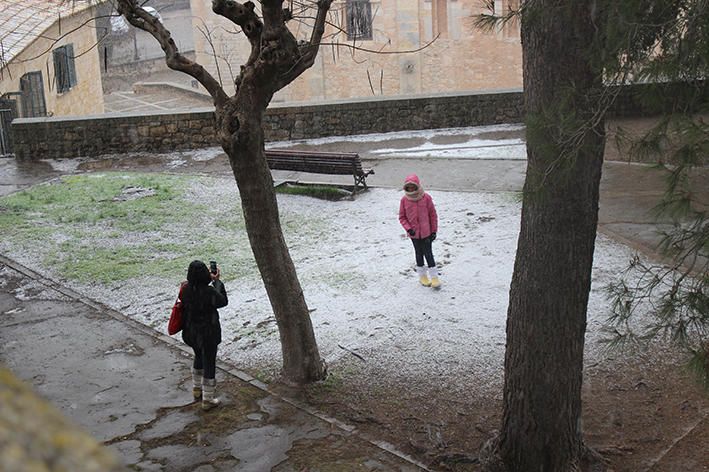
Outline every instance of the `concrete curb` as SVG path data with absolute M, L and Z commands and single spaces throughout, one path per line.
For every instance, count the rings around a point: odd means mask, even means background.
M 282 401 L 307 414 L 325 422 L 349 435 L 353 435 L 386 453 L 393 455 L 415 467 L 428 472 L 433 471 L 429 467 L 399 450 L 393 445 L 387 442 L 379 440 L 359 431 L 356 426 L 351 425 L 325 414 L 298 400 L 284 396 L 276 392 L 268 385 L 225 361 L 218 359 L 217 367 L 223 374 L 232 376 L 262 391 L 275 399 Z M 125 323 L 144 334 L 164 343 L 169 347 L 177 350 L 188 356 L 192 355 L 191 349 L 183 343 L 172 337 L 156 331 L 152 328 L 141 323 L 100 302 L 93 300 L 70 288 L 63 286 L 58 282 L 39 273 L 11 259 L 0 253 L 0 263 L 44 286 L 61 294 L 76 302 L 81 303 L 93 309 L 104 313 L 120 322 Z

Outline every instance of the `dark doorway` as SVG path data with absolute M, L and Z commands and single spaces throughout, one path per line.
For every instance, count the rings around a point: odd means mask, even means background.
M 17 105 L 15 100 L 0 98 L 0 155 L 8 155 L 13 153 L 12 144 L 12 138 L 10 130 L 11 123 L 14 118 L 17 117 Z
M 37 117 L 46 116 L 46 108 L 42 76 L 41 72 L 29 72 L 21 77 L 20 82 L 22 113 L 22 117 Z

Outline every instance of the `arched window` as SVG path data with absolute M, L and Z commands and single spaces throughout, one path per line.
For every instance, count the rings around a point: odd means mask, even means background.
M 432 15 L 433 37 L 448 38 L 448 11 L 447 4 L 448 0 L 432 0 Z

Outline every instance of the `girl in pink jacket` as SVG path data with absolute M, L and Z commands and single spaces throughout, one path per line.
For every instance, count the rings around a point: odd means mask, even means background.
M 406 177 L 403 188 L 406 194 L 400 200 L 399 221 L 411 239 L 415 250 L 418 279 L 422 285 L 440 288 L 439 276 L 432 251 L 432 243 L 436 238 L 438 222 L 437 215 L 433 201 L 430 195 L 424 191 L 417 176 L 413 174 Z M 424 257 L 428 266 L 428 273 L 424 265 Z

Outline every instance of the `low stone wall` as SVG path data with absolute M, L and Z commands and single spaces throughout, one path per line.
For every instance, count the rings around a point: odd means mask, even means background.
M 425 96 L 326 102 L 306 105 L 273 105 L 266 111 L 265 124 L 266 141 L 298 139 L 424 129 L 447 128 L 522 122 L 524 117 L 523 95 L 521 89 L 463 94 L 444 94 Z M 158 152 L 214 146 L 218 144 L 215 135 L 213 109 L 206 108 L 187 112 L 169 112 L 145 114 L 109 114 L 89 117 L 39 118 L 16 119 L 12 123 L 14 153 L 21 159 L 65 158 L 140 151 Z M 656 103 L 642 98 L 649 85 L 623 86 L 610 111 L 614 116 L 627 117 L 652 115 L 665 111 L 671 104 Z M 665 96 L 682 99 L 690 106 L 709 102 L 707 87 L 688 86 L 684 84 L 659 84 L 666 91 Z
M 421 97 L 352 101 L 339 101 L 298 106 L 274 105 L 267 110 L 265 119 L 266 139 L 272 141 L 407 130 L 472 126 L 522 121 L 523 101 L 521 90 L 461 95 L 440 95 Z M 21 159 L 64 158 L 139 151 L 168 151 L 213 146 L 218 145 L 215 134 L 213 109 L 201 109 L 185 113 L 171 112 L 144 114 L 111 114 L 83 117 L 59 117 L 15 119 L 12 124 L 15 155 Z

